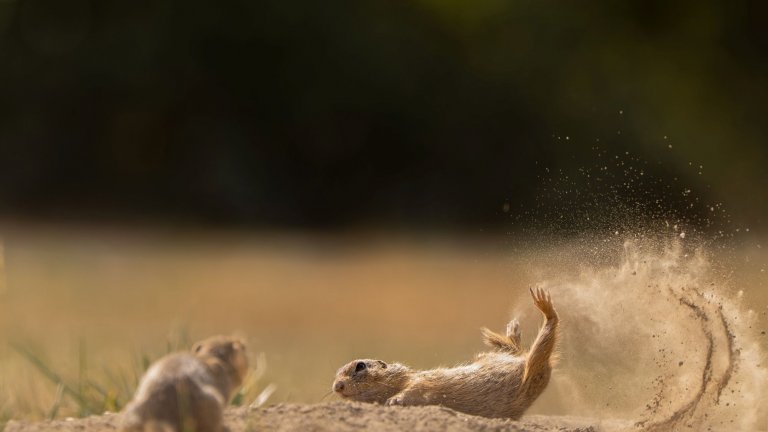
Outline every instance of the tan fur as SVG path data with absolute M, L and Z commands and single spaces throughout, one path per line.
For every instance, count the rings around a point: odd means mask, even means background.
M 552 355 L 555 347 L 559 319 L 548 293 L 541 289 L 530 290 L 535 304 L 545 317 L 545 322 L 530 350 L 526 354 L 521 346 L 519 325 L 516 319 L 510 322 L 505 336 L 483 329 L 484 342 L 495 350 L 479 354 L 474 362 L 456 367 L 417 371 L 398 363 L 388 364 L 379 360 L 363 359 L 350 362 L 338 371 L 332 389 L 342 397 L 358 401 L 380 403 L 390 405 L 442 405 L 466 413 L 480 416 L 518 419 L 543 391 L 549 381 L 552 368 Z
M 142 379 L 133 400 L 124 410 L 121 430 L 126 432 L 221 432 L 226 430 L 222 422 L 223 410 L 233 394 L 242 383 L 248 368 L 248 364 L 244 343 L 237 339 L 224 336 L 215 336 L 196 343 L 190 353 L 176 353 L 165 356 L 152 365 Z

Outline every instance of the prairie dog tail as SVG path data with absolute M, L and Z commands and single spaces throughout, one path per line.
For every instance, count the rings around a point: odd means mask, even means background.
M 498 350 L 504 351 L 514 355 L 519 355 L 524 351 L 521 342 L 521 333 L 519 323 L 517 319 L 514 319 L 508 323 L 505 336 L 498 333 L 494 332 L 487 328 L 481 328 L 484 343 L 489 346 Z

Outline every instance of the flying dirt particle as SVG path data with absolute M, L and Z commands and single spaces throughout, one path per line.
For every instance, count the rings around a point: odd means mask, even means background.
M 683 361 L 679 361 L 678 366 L 681 366 L 685 363 Z
M 680 238 L 684 239 L 686 234 L 684 233 L 686 232 L 681 232 L 679 236 Z

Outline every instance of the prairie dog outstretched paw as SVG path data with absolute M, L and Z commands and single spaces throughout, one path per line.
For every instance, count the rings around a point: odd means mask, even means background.
M 520 345 L 521 341 L 521 333 L 520 324 L 516 318 L 512 320 L 507 324 L 506 332 L 506 336 L 513 340 L 516 344 Z
M 387 400 L 385 404 L 387 406 L 403 406 L 405 405 L 403 396 L 401 395 L 397 395 L 393 396 L 388 399 Z
M 554 308 L 549 292 L 539 287 L 534 288 L 529 288 L 535 305 L 545 316 L 548 319 L 557 317 L 557 314 Z

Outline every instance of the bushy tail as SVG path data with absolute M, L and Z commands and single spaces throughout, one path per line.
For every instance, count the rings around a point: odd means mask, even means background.
M 492 331 L 487 328 L 482 328 L 481 331 L 483 336 L 483 340 L 485 344 L 493 348 L 515 355 L 519 355 L 524 351 L 519 341 L 509 336 L 505 336 Z

